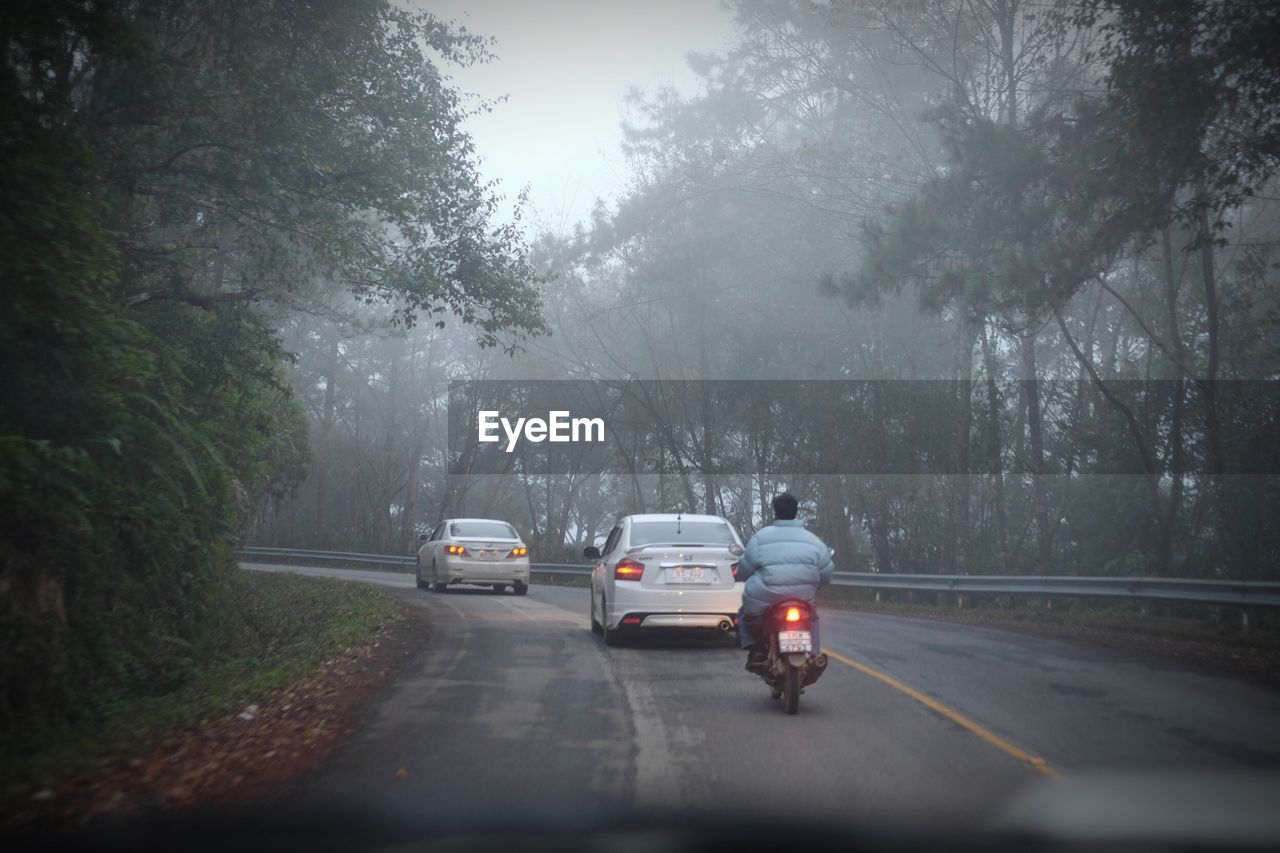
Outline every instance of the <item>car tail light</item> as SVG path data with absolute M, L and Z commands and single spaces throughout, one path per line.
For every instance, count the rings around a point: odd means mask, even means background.
M 447 547 L 447 553 L 451 555 L 462 556 L 469 556 L 469 553 L 465 547 L 461 545 L 452 544 Z
M 730 566 L 731 571 L 732 575 L 735 580 L 738 578 L 738 562 L 734 561 Z
M 527 556 L 528 552 L 527 547 L 521 546 L 517 546 L 508 554 L 508 558 L 517 558 Z
M 643 621 L 642 617 L 636 616 L 627 616 L 622 619 L 620 623 L 628 625 L 640 625 Z
M 784 618 L 786 622 L 791 623 L 799 622 L 802 620 L 803 616 L 801 609 L 797 607 L 788 607 Z
M 643 564 L 630 559 L 622 559 L 615 566 L 614 576 L 616 580 L 626 580 L 637 581 L 642 578 L 644 570 Z

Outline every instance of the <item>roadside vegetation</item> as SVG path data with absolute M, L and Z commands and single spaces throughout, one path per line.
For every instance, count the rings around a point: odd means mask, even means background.
M 0 6 L 0 363 L 0 729 L 88 734 L 108 719 L 196 716 L 223 689 L 235 695 L 300 671 L 314 655 L 291 645 L 307 617 L 319 617 L 318 647 L 362 636 L 386 604 L 368 592 L 305 581 L 243 578 L 232 570 L 230 552 L 262 495 L 286 495 L 302 480 L 308 463 L 307 415 L 294 394 L 280 332 L 292 312 L 331 315 L 337 302 L 383 305 L 385 329 L 458 319 L 487 347 L 540 331 L 537 294 L 518 231 L 491 220 L 497 201 L 476 170 L 470 141 L 458 126 L 469 107 L 445 82 L 444 67 L 486 59 L 487 42 L 421 14 L 381 0 L 285 2 L 18 0 Z
M 179 650 L 165 676 L 144 685 L 125 682 L 105 672 L 79 692 L 74 711 L 25 720 L 0 736 L 0 796 L 38 784 L 63 780 L 93 769 L 101 759 L 121 754 L 144 755 L 171 736 L 253 704 L 268 701 L 274 693 L 316 672 L 322 664 L 347 650 L 369 643 L 394 614 L 394 601 L 383 591 L 371 585 L 282 573 L 251 573 L 232 568 L 216 588 L 214 605 L 195 626 L 193 641 Z

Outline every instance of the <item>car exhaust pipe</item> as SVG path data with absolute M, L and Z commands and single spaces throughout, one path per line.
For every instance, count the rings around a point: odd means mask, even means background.
M 719 622 L 718 627 L 721 632 L 729 632 L 732 628 L 732 623 L 727 619 L 723 619 Z

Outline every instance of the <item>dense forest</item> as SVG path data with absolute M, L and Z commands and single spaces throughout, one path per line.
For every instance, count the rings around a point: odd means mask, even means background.
M 1280 504 L 1271 384 L 1280 363 L 1280 64 L 1280 6 L 1212 0 L 841 2 L 731 0 L 738 42 L 720 54 L 691 56 L 700 91 L 637 93 L 626 133 L 631 188 L 570 233 L 536 234 L 498 218 L 499 200 L 461 126 L 476 104 L 450 84 L 449 69 L 502 49 L 428 14 L 377 0 L 211 2 L 16 0 L 0 9 L 0 275 L 8 299 L 0 321 L 0 448 L 3 711 L 37 707 L 93 676 L 149 686 L 182 677 L 237 542 L 410 554 L 417 532 L 450 513 L 507 517 L 525 534 L 538 561 L 566 559 L 627 511 L 687 508 L 726 514 L 746 533 L 767 522 L 767 495 L 786 486 L 847 571 L 1149 575 L 1280 579 Z M 816 425 L 814 458 L 798 467 L 788 412 L 743 401 L 681 420 L 631 471 L 589 462 L 567 473 L 457 474 L 448 435 L 450 381 L 537 380 L 827 380 L 834 391 L 796 400 Z M 837 473 L 895 418 L 949 424 L 930 466 L 903 459 L 888 473 Z M 631 406 L 664 424 L 665 401 L 646 397 Z M 902 395 L 917 380 L 939 380 L 948 394 Z
M 320 318 L 339 292 L 353 304 L 378 305 L 400 324 L 457 315 L 484 346 L 541 329 L 536 281 L 518 232 L 491 222 L 496 198 L 476 170 L 470 139 L 458 128 L 468 110 L 438 69 L 487 57 L 486 41 L 385 2 L 95 2 L 91 0 L 18 0 L 0 8 L 0 275 L 7 303 L 0 317 L 0 494 L 4 508 L 0 529 L 0 712 L 7 716 L 46 704 L 66 705 L 91 680 L 147 693 L 181 683 L 216 634 L 217 614 L 234 544 L 260 495 L 286 493 L 304 478 L 310 454 L 307 413 L 292 391 L 291 352 L 279 329 L 299 317 Z
M 663 92 L 637 96 L 627 137 L 633 188 L 571 234 L 539 236 L 531 259 L 551 277 L 542 290 L 549 334 L 526 342 L 517 359 L 475 348 L 461 328 L 397 330 L 355 307 L 341 318 L 296 316 L 284 332 L 300 400 L 308 410 L 313 466 L 297 492 L 264 496 L 253 535 L 259 543 L 410 553 L 415 531 L 448 513 L 510 517 L 545 562 L 569 558 L 625 511 L 685 508 L 724 513 L 747 532 L 768 521 L 767 496 L 785 485 L 801 496 L 813 528 L 836 548 L 842 569 L 888 572 L 1156 575 L 1276 579 L 1280 550 L 1274 471 L 1280 214 L 1273 175 L 1280 139 L 1280 72 L 1270 47 L 1280 36 L 1280 12 L 1261 4 L 1194 2 L 1047 4 L 997 0 L 917 4 L 741 2 L 732 3 L 740 41 L 722 55 L 692 57 L 704 85 L 694 98 Z M 798 435 L 793 412 L 751 401 L 672 417 L 669 399 L 631 398 L 632 415 L 673 427 L 631 470 L 585 456 L 573 470 L 450 475 L 449 381 L 508 380 L 833 380 L 830 393 L 797 400 L 810 433 Z M 895 461 L 887 473 L 840 474 L 901 422 L 947 424 L 948 444 Z M 910 394 L 916 380 L 942 381 L 950 393 Z M 814 454 L 796 465 L 796 446 L 808 443 Z

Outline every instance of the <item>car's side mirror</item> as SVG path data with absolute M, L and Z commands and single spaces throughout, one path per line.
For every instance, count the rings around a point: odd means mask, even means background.
M 601 558 L 601 553 L 598 547 L 593 546 L 584 547 L 583 554 L 584 558 L 593 560 Z
M 422 533 L 424 534 L 419 534 L 417 538 L 419 542 L 424 542 L 429 540 L 430 534 Z

